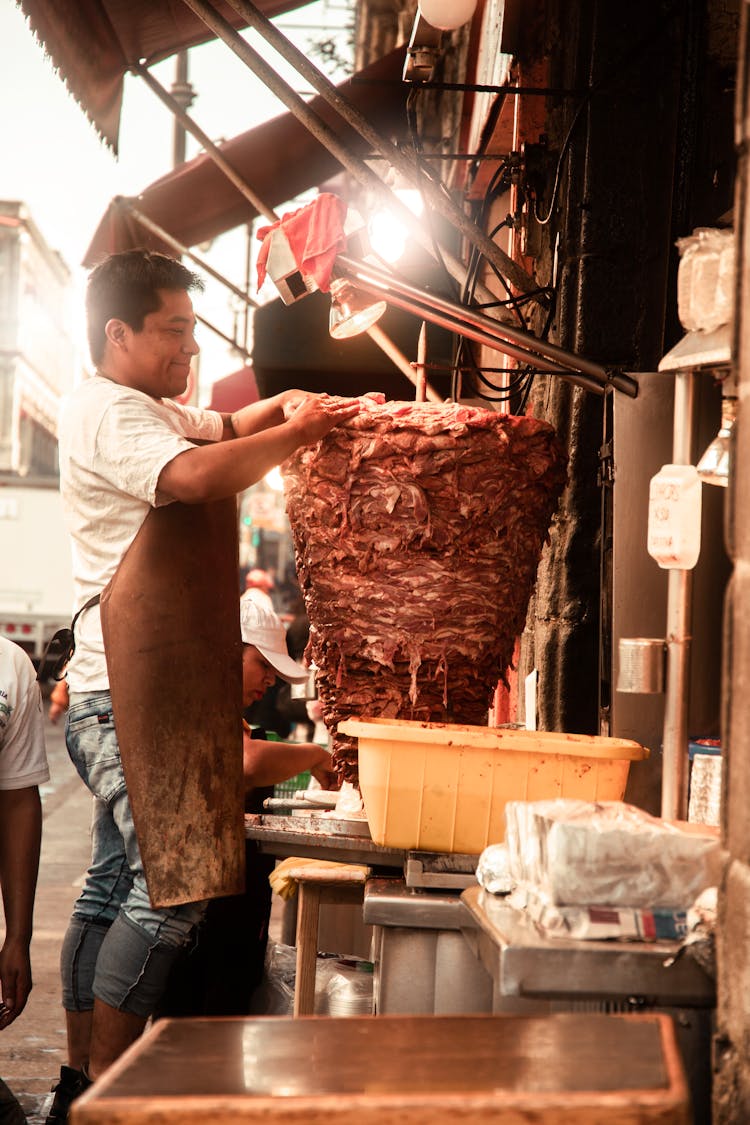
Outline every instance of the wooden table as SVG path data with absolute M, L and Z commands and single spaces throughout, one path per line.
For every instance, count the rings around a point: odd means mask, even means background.
M 71 1125 L 218 1125 L 262 1121 L 281 1125 L 394 1125 L 522 1125 L 689 1125 L 691 1120 L 685 1082 L 669 1018 L 654 1014 L 626 1016 L 576 1013 L 545 1017 L 507 1016 L 385 1016 L 378 1018 L 265 1017 L 214 1020 L 192 1019 L 158 1021 L 71 1109 Z

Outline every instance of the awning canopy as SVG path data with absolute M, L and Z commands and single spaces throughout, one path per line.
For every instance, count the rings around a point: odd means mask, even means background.
M 260 125 L 219 146 L 224 157 L 264 203 L 274 208 L 321 184 L 342 170 L 336 158 L 290 111 Z M 194 246 L 253 219 L 258 212 L 221 171 L 209 154 L 202 154 L 156 181 L 132 202 L 138 210 L 185 246 Z M 337 87 L 382 133 L 398 139 L 407 128 L 405 105 L 406 92 L 401 76 L 406 48 L 401 46 Z M 123 203 L 114 200 L 101 220 L 82 263 L 89 268 L 110 253 L 141 246 L 169 250 L 135 220 Z M 309 103 L 316 113 L 330 125 L 354 153 L 366 155 L 366 144 L 360 135 L 343 121 L 320 95 Z
M 259 400 L 259 395 L 254 371 L 252 367 L 246 365 L 237 371 L 212 383 L 211 397 L 208 408 L 223 413 L 232 413 Z
M 213 31 L 181 0 L 17 0 L 34 32 L 72 93 L 105 141 L 117 152 L 124 75 L 134 63 L 153 64 L 181 50 L 214 39 Z M 305 6 L 310 0 L 254 0 L 264 16 L 271 17 Z M 213 7 L 237 30 L 247 25 L 229 4 L 216 0 Z

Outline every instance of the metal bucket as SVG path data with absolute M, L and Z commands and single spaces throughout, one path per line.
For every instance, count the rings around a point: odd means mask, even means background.
M 663 638 L 621 638 L 618 645 L 619 665 L 616 690 L 621 692 L 651 694 L 664 692 L 665 676 L 666 642 Z

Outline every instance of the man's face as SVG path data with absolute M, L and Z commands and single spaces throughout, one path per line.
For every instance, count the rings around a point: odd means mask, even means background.
M 277 675 L 275 670 L 255 646 L 244 644 L 243 649 L 242 665 L 243 671 L 243 706 L 246 707 L 262 698 L 268 689 L 275 681 Z
M 114 371 L 105 371 L 120 382 L 157 398 L 169 398 L 182 394 L 187 387 L 191 358 L 200 351 L 194 336 L 195 320 L 191 299 L 186 291 L 159 290 L 162 305 L 157 311 L 146 315 L 142 330 L 138 333 L 120 321 L 109 321 L 107 328 L 110 347 L 107 358 L 116 365 Z

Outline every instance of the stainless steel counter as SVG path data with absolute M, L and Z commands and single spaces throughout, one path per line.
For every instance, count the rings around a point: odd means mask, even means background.
M 375 1001 L 377 1014 L 466 1014 L 489 1013 L 492 1009 L 493 984 L 490 977 L 471 951 L 461 932 L 467 921 L 459 890 L 446 888 L 416 888 L 408 886 L 403 878 L 370 878 L 365 886 L 364 921 L 374 927 Z
M 373 867 L 403 869 L 406 854 L 403 850 L 381 846 L 372 842 L 366 822 L 340 819 L 320 815 L 288 816 L 268 814 L 248 814 L 245 818 L 245 832 L 248 839 L 256 840 L 261 851 L 281 857 L 295 856 L 361 864 Z
M 464 937 L 493 980 L 492 1012 L 496 1013 L 549 1015 L 563 1011 L 659 1011 L 672 1017 L 689 1084 L 696 1125 L 711 1122 L 711 1047 L 714 1028 L 715 984 L 701 966 L 674 942 L 585 941 L 544 938 L 529 919 L 477 885 L 462 892 L 461 899 L 466 912 Z
M 415 888 L 407 886 L 402 878 L 370 878 L 365 886 L 364 899 L 364 920 L 366 924 L 424 929 L 442 929 L 461 930 L 466 923 L 466 913 L 458 891 Z
M 522 913 L 508 906 L 503 898 L 489 894 L 477 886 L 464 891 L 461 896 L 467 915 L 464 933 L 492 977 L 500 996 L 554 999 L 605 999 L 630 1001 L 634 1007 L 640 1001 L 655 1006 L 711 1008 L 715 1005 L 715 983 L 697 962 L 684 952 L 678 956 L 679 942 L 588 941 L 544 938 Z

